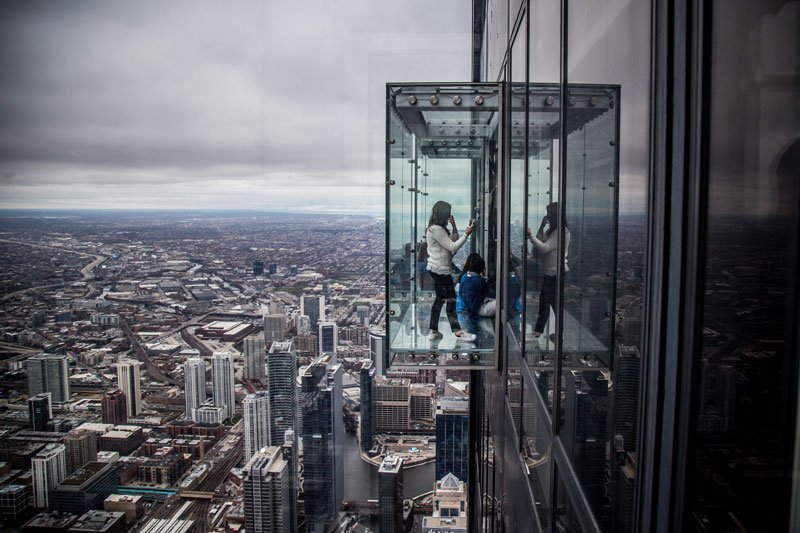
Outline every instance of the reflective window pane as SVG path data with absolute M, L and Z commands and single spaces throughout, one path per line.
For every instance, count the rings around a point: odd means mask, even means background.
M 694 480 L 687 495 L 685 524 L 702 524 L 707 530 L 790 531 L 789 495 L 793 446 L 786 434 L 795 408 L 796 354 L 787 343 L 797 326 L 795 293 L 799 272 L 790 270 L 797 255 L 797 218 L 800 165 L 800 75 L 798 26 L 800 2 L 737 2 L 713 1 L 713 17 L 707 29 L 711 35 L 711 56 L 721 59 L 711 62 L 709 97 L 708 203 L 705 242 L 706 266 L 703 281 L 702 348 L 695 355 L 699 399 L 694 414 L 694 447 L 687 472 Z

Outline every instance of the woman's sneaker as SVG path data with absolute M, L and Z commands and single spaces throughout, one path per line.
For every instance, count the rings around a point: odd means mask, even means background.
M 438 331 L 432 330 L 431 330 L 428 336 L 428 339 L 432 341 L 436 340 L 440 340 L 443 338 L 443 334 Z
M 478 337 L 474 334 L 463 331 L 462 332 L 460 336 L 456 336 L 456 342 L 471 342 L 473 341 Z

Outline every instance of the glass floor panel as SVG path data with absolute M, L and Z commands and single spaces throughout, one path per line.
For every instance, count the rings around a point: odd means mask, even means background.
M 443 338 L 439 340 L 428 339 L 430 314 L 433 297 L 420 297 L 417 302 L 406 307 L 405 312 L 399 319 L 393 322 L 392 335 L 389 340 L 391 365 L 410 366 L 434 364 L 446 366 L 493 366 L 495 346 L 494 318 L 479 318 L 477 338 L 471 342 L 462 341 L 452 333 L 444 308 L 440 315 L 438 326 Z

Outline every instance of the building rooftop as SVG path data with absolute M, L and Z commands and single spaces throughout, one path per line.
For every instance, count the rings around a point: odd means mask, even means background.
M 125 514 L 122 512 L 111 512 L 95 510 L 91 510 L 79 517 L 70 529 L 72 531 L 94 531 L 101 532 L 108 531 L 119 524 L 121 520 L 124 520 Z
M 37 515 L 29 521 L 23 526 L 23 529 L 30 528 L 64 530 L 74 523 L 77 519 L 77 515 L 56 512 L 50 513 L 44 512 Z
M 114 468 L 112 464 L 103 462 L 90 462 L 80 468 L 61 482 L 60 487 L 81 487 L 103 471 Z
M 383 460 L 379 469 L 379 473 L 398 473 L 402 468 L 403 459 L 399 457 L 394 455 L 387 455 Z
M 103 501 L 108 502 L 133 503 L 135 503 L 142 500 L 142 496 L 138 495 L 129 495 L 115 494 L 111 494 Z

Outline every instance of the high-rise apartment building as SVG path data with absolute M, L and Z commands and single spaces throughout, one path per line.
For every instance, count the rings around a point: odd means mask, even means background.
M 33 487 L 33 506 L 39 508 L 45 508 L 49 507 L 49 494 L 51 489 L 63 481 L 67 477 L 66 466 L 65 446 L 62 444 L 47 444 L 45 448 L 36 454 L 31 460 Z
M 244 494 L 245 528 L 248 533 L 290 533 L 296 531 L 296 517 L 293 513 L 295 496 L 292 491 L 293 483 L 293 471 L 291 446 L 287 447 L 265 447 L 256 452 L 247 462 L 244 468 Z
M 33 396 L 47 392 L 51 393 L 52 404 L 61 404 L 69 402 L 70 396 L 69 376 L 67 359 L 66 355 L 48 354 L 37 354 L 27 359 L 28 383 L 29 396 Z
M 800 529 L 797 470 L 798 308 L 800 221 L 800 65 L 791 52 L 800 46 L 797 1 L 703 3 L 684 0 L 630 2 L 566 0 L 472 1 L 471 76 L 462 83 L 388 84 L 386 147 L 386 360 L 393 368 L 430 366 L 469 373 L 469 471 L 466 478 L 468 531 L 529 531 L 654 532 L 753 530 L 792 531 Z M 497 293 L 495 320 L 473 324 L 477 339 L 467 346 L 453 335 L 443 314 L 429 321 L 434 292 L 415 261 L 425 249 L 427 223 L 437 201 L 451 202 L 447 209 L 462 229 L 470 218 L 477 222 L 453 260 L 460 269 L 468 253 L 480 253 Z M 424 172 L 401 172 L 410 157 Z M 440 338 L 426 334 L 438 317 Z M 454 171 L 465 177 L 458 185 L 451 177 Z
M 270 436 L 270 425 L 269 396 L 266 391 L 259 391 L 255 393 L 247 395 L 242 401 L 242 405 L 244 428 L 245 450 L 245 461 L 249 460 L 257 451 L 269 444 Z
M 297 357 L 293 340 L 282 342 L 276 342 L 271 345 L 267 363 L 268 369 L 270 426 L 268 443 L 273 446 L 282 444 L 287 430 L 297 431 Z
M 410 414 L 410 379 L 387 378 L 379 376 L 374 380 L 373 393 L 373 428 L 375 433 L 389 433 L 408 430 L 409 426 Z
M 124 394 L 127 404 L 127 415 L 129 419 L 138 416 L 142 411 L 141 378 L 141 362 L 134 360 L 122 360 L 117 365 L 117 371 L 118 385 Z
M 339 511 L 343 497 L 344 483 L 344 436 L 342 388 L 342 366 L 337 361 L 335 355 L 324 355 L 303 369 L 300 375 L 300 393 L 298 401 L 301 413 L 300 435 L 304 454 L 303 484 L 306 504 L 306 517 L 309 528 L 313 533 L 325 531 L 330 525 Z
M 363 364 L 359 374 L 360 382 L 360 435 L 360 445 L 362 452 L 366 453 L 370 451 L 373 446 L 374 440 L 373 417 L 373 396 L 376 371 L 371 360 L 366 360 Z
M 52 417 L 52 411 L 51 392 L 45 392 L 28 398 L 28 409 L 30 429 L 34 431 L 48 431 L 48 423 Z
M 243 341 L 243 353 L 244 363 L 243 378 L 249 380 L 262 380 L 265 376 L 265 365 L 266 347 L 265 338 L 267 335 L 266 330 L 264 336 L 260 335 L 253 335 L 246 337 Z
M 106 392 L 101 399 L 102 421 L 105 424 L 111 424 L 118 425 L 127 423 L 127 403 L 125 395 L 120 389 L 113 389 Z
M 185 406 L 185 415 L 187 419 L 197 421 L 196 410 L 204 404 L 207 398 L 206 381 L 206 368 L 204 360 L 199 357 L 190 357 L 184 364 L 184 384 Z
M 230 353 L 226 352 L 214 352 L 211 359 L 212 373 L 212 382 L 213 400 L 214 406 L 222 408 L 223 412 L 223 420 L 232 418 L 235 412 L 235 385 L 233 359 Z
M 264 273 L 264 261 L 260 260 L 254 260 L 252 266 L 253 277 L 254 276 L 262 276 Z
M 318 328 L 319 346 L 319 353 L 323 355 L 326 354 L 335 354 L 338 346 L 338 327 L 335 322 L 327 321 L 321 321 Z
M 325 320 L 325 296 L 309 295 L 301 295 L 301 315 L 308 316 L 309 318 L 312 331 L 317 331 L 318 325 L 320 321 Z
M 403 533 L 405 530 L 403 518 L 403 492 L 404 488 L 403 477 L 403 459 L 393 455 L 387 455 L 383 460 L 378 471 L 379 501 L 379 509 L 380 531 L 388 533 Z
M 63 442 L 65 446 L 66 462 L 66 469 L 67 475 L 70 475 L 78 469 L 88 463 L 97 460 L 97 434 L 93 431 L 86 429 L 78 429 L 67 434 Z
M 273 314 L 266 314 L 263 319 L 264 323 L 264 338 L 266 345 L 270 345 L 273 342 L 283 341 L 286 337 L 287 333 L 287 320 L 285 314 L 281 313 L 277 313 Z
M 468 479 L 469 456 L 468 452 L 469 438 L 469 397 L 443 397 L 438 399 L 435 418 L 436 430 L 436 478 L 441 479 L 451 473 L 460 479 Z

